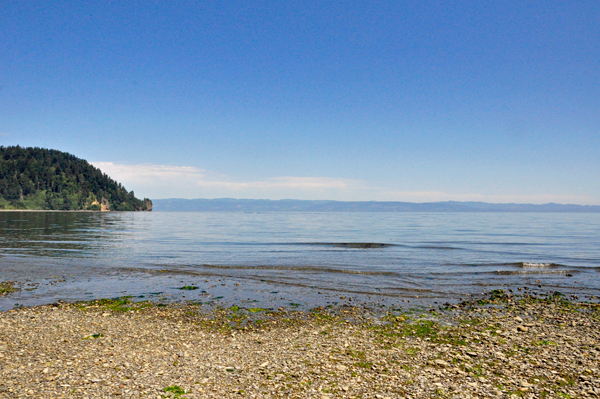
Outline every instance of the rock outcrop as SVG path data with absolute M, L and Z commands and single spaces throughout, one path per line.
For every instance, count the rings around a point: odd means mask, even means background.
M 100 211 L 103 212 L 110 211 L 110 204 L 106 198 L 102 197 L 100 205 Z

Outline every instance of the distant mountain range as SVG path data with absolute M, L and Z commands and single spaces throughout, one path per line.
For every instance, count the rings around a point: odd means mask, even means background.
M 229 198 L 215 199 L 157 199 L 153 200 L 153 210 L 160 212 L 210 212 L 233 211 L 258 212 L 280 211 L 291 212 L 547 212 L 596 213 L 600 212 L 600 206 L 559 204 L 551 203 L 538 205 L 530 204 L 502 204 L 479 202 L 463 202 L 451 201 L 422 203 L 400 202 L 360 201 L 303 200 L 233 199 Z

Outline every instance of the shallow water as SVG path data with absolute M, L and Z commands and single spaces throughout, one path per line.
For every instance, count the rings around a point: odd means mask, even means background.
M 585 296 L 600 295 L 600 214 L 546 213 L 255 213 L 159 213 L 13 212 L 0 212 L 0 280 L 14 280 L 25 283 L 21 291 L 0 299 L 0 310 L 15 306 L 48 303 L 61 299 L 69 301 L 128 295 L 150 298 L 154 296 L 200 300 L 242 301 L 316 305 L 340 302 L 339 297 L 385 301 L 402 299 L 422 303 L 455 300 L 499 288 L 516 290 L 521 287 L 542 292 L 560 292 Z M 185 292 L 176 288 L 192 284 L 200 288 Z

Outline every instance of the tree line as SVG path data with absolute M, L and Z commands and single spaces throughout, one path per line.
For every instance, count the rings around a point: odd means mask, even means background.
M 146 199 L 142 201 L 120 184 L 86 161 L 68 153 L 56 150 L 33 147 L 24 148 L 19 146 L 0 147 L 0 209 L 76 210 L 100 210 L 102 202 L 112 210 L 123 211 L 138 211 L 151 209 L 151 202 Z

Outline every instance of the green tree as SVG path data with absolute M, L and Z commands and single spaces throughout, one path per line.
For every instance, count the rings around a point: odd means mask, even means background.
M 4 147 L 0 145 L 0 209 L 33 209 L 56 210 L 100 210 L 99 199 L 107 198 L 111 210 L 132 211 L 147 210 L 147 204 L 134 196 L 134 191 L 129 192 L 121 185 L 84 160 L 64 152 L 34 147 L 25 148 L 18 146 Z

